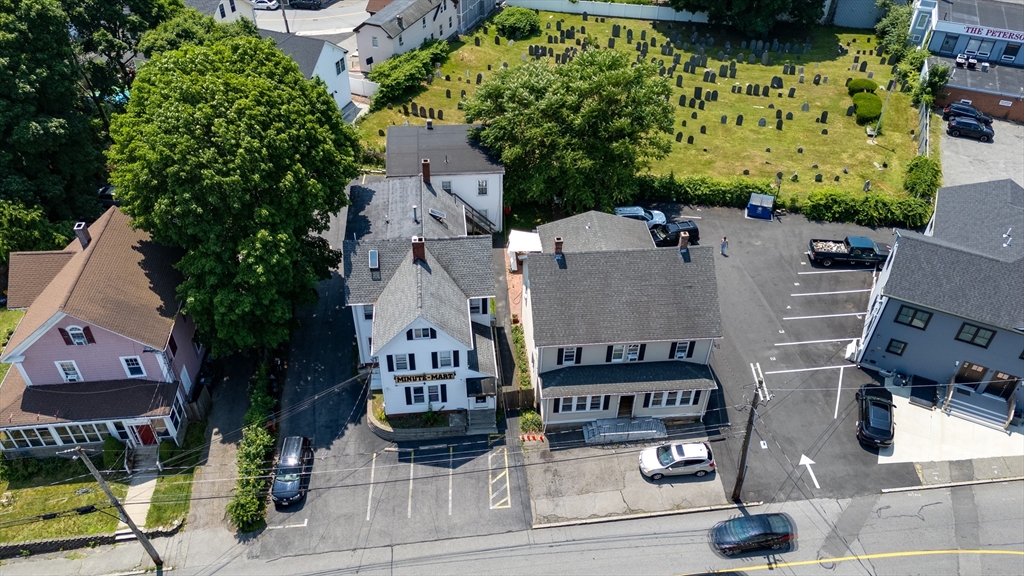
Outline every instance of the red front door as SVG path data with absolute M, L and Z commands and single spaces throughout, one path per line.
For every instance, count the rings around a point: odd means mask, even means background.
M 140 426 L 134 426 L 135 430 L 139 437 L 143 445 L 154 445 L 158 443 L 152 428 L 150 425 L 142 425 Z

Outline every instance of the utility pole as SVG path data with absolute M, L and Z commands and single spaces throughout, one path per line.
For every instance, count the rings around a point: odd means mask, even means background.
M 746 474 L 747 466 L 747 459 L 753 430 L 756 418 L 756 412 L 763 395 L 766 402 L 769 397 L 767 391 L 759 365 L 751 364 L 751 368 L 754 375 L 757 389 L 755 394 L 752 397 L 751 404 L 742 450 L 738 474 L 731 497 L 733 501 L 738 502 L 742 501 L 741 493 Z
M 66 452 L 75 452 L 77 458 L 81 459 L 107 495 L 110 502 L 118 511 L 119 515 L 129 527 L 152 559 L 157 567 L 161 567 L 163 562 L 156 550 L 152 545 L 148 538 L 136 525 L 124 509 L 121 503 L 111 490 L 82 448 L 78 446 L 73 449 Z

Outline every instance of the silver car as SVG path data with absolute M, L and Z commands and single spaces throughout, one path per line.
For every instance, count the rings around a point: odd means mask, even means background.
M 618 207 L 614 210 L 616 215 L 628 218 L 639 220 L 645 223 L 649 229 L 655 226 L 665 224 L 666 220 L 665 214 L 656 210 L 648 210 L 635 206 L 630 207 Z
M 706 443 L 672 443 L 644 449 L 639 455 L 639 467 L 642 474 L 654 480 L 658 480 L 667 475 L 686 475 L 690 474 L 701 477 L 715 470 L 715 462 L 710 446 Z

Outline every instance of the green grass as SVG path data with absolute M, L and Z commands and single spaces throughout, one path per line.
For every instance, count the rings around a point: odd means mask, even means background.
M 73 514 L 50 519 L 19 523 L 12 521 L 34 517 L 53 512 L 61 512 L 92 504 L 98 508 L 108 506 L 107 497 L 92 478 L 84 464 L 78 461 L 68 460 L 56 468 L 52 468 L 23 482 L 0 480 L 0 494 L 10 493 L 13 503 L 9 505 L 0 505 L 0 542 L 20 542 L 32 540 L 106 533 L 113 533 L 118 523 L 116 512 L 111 508 L 83 515 Z M 114 494 L 123 499 L 127 492 L 127 484 L 108 477 L 108 483 Z M 79 489 L 88 489 L 86 494 L 75 494 Z
M 0 307 L 0 353 L 5 348 L 7 339 L 19 323 L 24 314 L 23 310 L 9 310 L 4 307 Z M 10 367 L 10 364 L 4 363 L 0 363 L 0 381 L 1 383 Z
M 652 165 L 652 173 L 705 174 L 721 177 L 739 176 L 747 169 L 751 177 L 773 179 L 778 171 L 784 172 L 783 194 L 803 197 L 824 185 L 860 191 L 865 180 L 871 180 L 873 188 L 901 195 L 904 164 L 916 155 L 916 143 L 909 131 L 916 128 L 917 110 L 911 107 L 909 94 L 893 93 L 883 116 L 883 134 L 871 145 L 863 127 L 844 114 L 852 102 L 845 88 L 845 78 L 864 78 L 867 74 L 848 70 L 858 49 L 874 48 L 876 39 L 867 44 L 871 32 L 825 27 L 813 30 L 813 51 L 800 57 L 786 54 L 771 67 L 737 62 L 737 79 L 718 79 L 717 86 L 702 82 L 702 74 L 682 74 L 683 88 L 673 87 L 672 103 L 676 113 L 670 155 Z M 547 46 L 545 23 L 563 20 L 563 27 L 586 25 L 588 35 L 598 36 L 600 45 L 606 46 L 614 22 L 633 30 L 635 41 L 643 29 L 658 39 L 658 48 L 652 48 L 647 56 L 671 64 L 672 57 L 660 55 L 660 46 L 670 24 L 608 17 L 605 23 L 583 22 L 581 15 L 541 12 L 542 33 L 509 46 L 506 38 L 495 46 L 493 26 L 485 36 L 482 29 L 454 44 L 450 58 L 441 68 L 441 76 L 411 99 L 419 106 L 444 111 L 444 119 L 436 123 L 462 123 L 465 115 L 456 108 L 462 89 L 470 99 L 476 90 L 476 73 L 483 73 L 485 82 L 505 61 L 511 66 L 518 66 L 530 43 Z M 363 141 L 382 150 L 386 139 L 377 132 L 395 124 L 425 125 L 425 119 L 403 115 L 401 104 L 363 117 L 357 126 Z M 774 89 L 768 99 L 730 93 L 732 83 L 768 84 L 774 75 L 782 76 L 785 86 L 782 99 Z M 718 102 L 706 102 L 706 111 L 677 107 L 680 94 L 691 98 L 695 86 L 719 90 Z M 708 67 L 717 72 L 721 63 L 713 58 L 729 40 L 736 56 L 742 38 L 715 28 L 701 27 L 712 32 L 716 45 L 708 50 Z M 879 57 L 862 55 L 879 86 L 886 86 L 892 75 L 889 66 L 879 65 Z M 775 129 L 775 111 L 766 107 L 771 104 L 794 115 L 781 132 Z M 805 84 L 798 84 L 798 75 L 782 75 L 782 65 L 786 62 L 805 66 Z M 806 30 L 796 30 L 792 35 L 778 34 L 779 43 L 806 39 Z M 626 44 L 624 30 L 615 47 L 635 57 L 634 47 Z M 836 56 L 836 44 L 851 42 L 849 56 Z M 830 111 L 827 126 L 814 122 L 822 110 Z M 813 75 L 829 76 L 829 83 L 813 86 Z M 734 126 L 737 114 L 744 114 L 743 127 Z M 795 98 L 786 98 L 790 86 L 797 88 Z M 767 128 L 757 127 L 759 117 L 767 118 Z M 675 143 L 675 132 L 683 132 L 683 143 Z M 822 184 L 813 182 L 816 172 L 824 175 Z M 810 104 L 810 112 L 800 112 L 804 101 Z M 799 174 L 799 182 L 789 182 L 794 171 Z M 685 144 L 687 135 L 695 138 L 694 145 Z M 684 63 L 691 52 L 681 51 Z M 879 89 L 883 102 L 889 93 Z M 719 122 L 722 115 L 728 116 L 726 125 Z M 706 126 L 706 135 L 700 135 L 700 125 Z M 880 171 L 876 165 L 888 164 L 888 168 Z M 828 128 L 828 135 L 821 135 L 822 128 Z M 468 69 L 471 83 L 465 82 Z M 695 110 L 699 119 L 690 117 Z M 475 46 L 477 36 L 482 44 Z
M 174 452 L 164 465 L 165 471 L 158 477 L 151 504 L 146 519 L 146 527 L 151 528 L 167 526 L 178 520 L 187 518 L 190 508 L 190 501 L 195 468 L 200 462 L 206 452 L 204 448 L 207 442 L 206 429 L 207 421 L 189 422 L 182 447 Z

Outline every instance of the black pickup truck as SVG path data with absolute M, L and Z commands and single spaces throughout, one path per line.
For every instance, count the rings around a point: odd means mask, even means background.
M 855 236 L 849 236 L 842 240 L 811 239 L 809 243 L 809 253 L 811 260 L 825 267 L 830 267 L 835 263 L 855 265 L 875 266 L 881 269 L 889 255 L 892 248 L 888 245 L 879 245 L 867 237 Z

